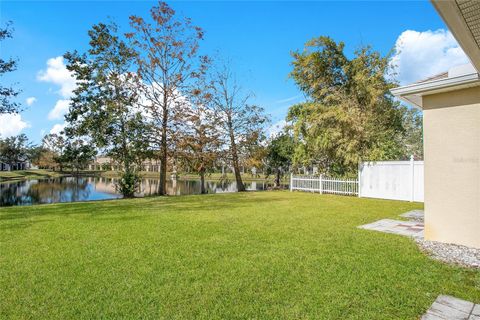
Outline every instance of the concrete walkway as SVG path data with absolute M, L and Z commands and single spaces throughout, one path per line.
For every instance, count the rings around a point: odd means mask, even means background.
M 406 218 L 410 220 L 423 222 L 424 220 L 424 211 L 422 210 L 414 210 L 410 211 L 400 215 L 402 217 Z
M 463 300 L 450 296 L 444 295 L 439 295 L 425 315 L 422 316 L 421 320 L 480 320 L 480 304 L 475 304 L 471 302 Z
M 388 233 L 396 234 L 410 237 L 423 239 L 424 235 L 424 225 L 422 222 L 412 221 L 404 221 L 389 219 L 384 219 L 368 224 L 359 226 L 359 228 L 370 230 L 378 231 Z

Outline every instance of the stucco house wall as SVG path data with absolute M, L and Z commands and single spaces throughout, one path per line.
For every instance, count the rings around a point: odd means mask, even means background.
M 476 87 L 448 92 L 423 96 L 425 167 L 425 239 L 449 243 L 455 243 L 480 248 L 480 87 Z

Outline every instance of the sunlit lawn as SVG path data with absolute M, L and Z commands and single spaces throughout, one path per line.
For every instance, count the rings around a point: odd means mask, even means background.
M 480 272 L 445 265 L 424 256 L 411 239 L 355 228 L 359 225 L 388 217 L 394 218 L 405 211 L 420 208 L 421 204 L 302 193 L 276 192 L 251 193 L 158 198 L 6 208 L 0 209 L 0 318 L 61 319 L 123 318 L 176 319 L 303 319 L 416 319 L 427 309 L 439 294 L 448 294 L 480 303 Z
M 52 178 L 62 176 L 60 173 L 48 170 L 36 169 L 30 170 L 7 171 L 0 171 L 0 181 L 7 180 L 16 180 L 31 179 L 35 179 Z

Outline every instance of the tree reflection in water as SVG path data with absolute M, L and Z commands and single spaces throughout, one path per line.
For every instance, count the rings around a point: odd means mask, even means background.
M 0 206 L 24 205 L 95 200 L 100 200 L 121 198 L 115 187 L 117 179 L 115 178 L 91 177 L 64 177 L 52 179 L 32 180 L 12 182 L 4 182 L 0 183 Z M 171 180 L 167 182 L 167 191 L 169 195 L 177 195 L 200 194 L 201 189 L 199 180 L 179 180 L 173 181 Z M 218 193 L 233 192 L 237 191 L 236 185 L 235 181 L 206 181 L 206 188 L 208 193 Z M 139 197 L 155 195 L 158 189 L 159 180 L 152 178 L 146 178 L 141 181 L 140 189 L 136 196 Z M 264 182 L 246 182 L 245 187 L 249 190 L 264 190 L 272 186 Z
M 5 183 L 0 184 L 0 206 L 17 205 L 39 204 L 63 202 L 71 202 L 87 200 L 90 198 L 91 190 L 90 185 L 87 178 L 79 177 L 63 177 L 54 179 L 31 180 Z

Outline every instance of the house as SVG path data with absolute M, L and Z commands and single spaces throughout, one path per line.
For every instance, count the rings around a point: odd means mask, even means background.
M 22 170 L 26 170 L 31 169 L 32 166 L 31 165 L 29 161 L 21 161 L 13 164 L 9 164 L 2 162 L 0 162 L 0 171 L 7 171 Z
M 121 165 L 117 163 L 111 158 L 107 156 L 100 156 L 96 157 L 94 161 L 88 165 L 88 170 L 107 170 L 116 171 L 121 169 Z M 154 159 L 145 159 L 142 163 L 140 170 L 150 172 L 160 172 L 160 160 Z
M 408 103 L 422 109 L 424 125 L 425 205 L 425 239 L 480 248 L 480 74 L 480 2 L 476 0 L 459 0 L 453 1 L 433 0 L 432 3 L 470 59 L 471 63 L 453 68 L 443 73 L 421 81 L 392 90 L 393 94 Z

